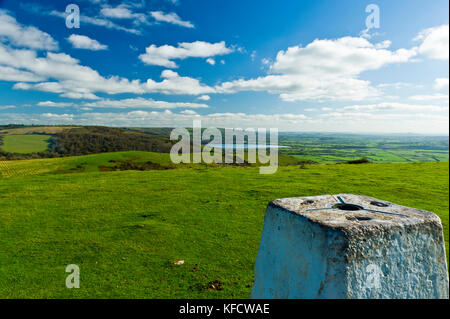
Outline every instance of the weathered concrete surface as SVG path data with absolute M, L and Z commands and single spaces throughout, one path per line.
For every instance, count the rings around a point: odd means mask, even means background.
M 369 197 L 345 194 L 279 199 L 271 202 L 267 208 L 262 236 L 255 268 L 255 282 L 251 293 L 251 298 L 449 298 L 449 286 L 442 226 L 439 217 L 430 212 L 398 205 Z M 361 206 L 341 206 L 349 203 Z

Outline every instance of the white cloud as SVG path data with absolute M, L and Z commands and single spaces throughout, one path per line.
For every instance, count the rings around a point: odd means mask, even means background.
M 97 26 L 104 27 L 108 29 L 124 31 L 130 33 L 138 35 L 142 34 L 142 31 L 140 29 L 125 27 L 121 26 L 106 18 L 98 17 L 93 17 L 83 14 L 79 17 L 82 24 L 89 24 Z M 64 19 L 67 17 L 67 13 L 54 10 L 48 12 L 43 12 L 43 14 L 46 14 L 59 17 Z
M 71 34 L 67 39 L 72 45 L 75 48 L 82 49 L 86 49 L 96 51 L 101 50 L 105 50 L 108 48 L 107 45 L 100 44 L 97 40 L 89 38 L 89 37 L 82 35 Z
M 214 93 L 215 89 L 206 85 L 201 84 L 199 80 L 192 78 L 179 76 L 176 72 L 169 70 L 165 70 L 160 74 L 164 81 L 158 82 L 148 78 L 147 82 L 142 85 L 146 93 L 176 94 L 199 95 L 203 94 Z
M 127 6 L 122 4 L 115 8 L 107 6 L 103 7 L 100 12 L 103 16 L 111 18 L 124 19 L 130 19 L 134 18 L 134 13 L 130 10 L 129 10 Z
M 49 34 L 38 29 L 32 26 L 24 26 L 18 23 L 15 18 L 7 14 L 5 10 L 0 10 L 0 42 L 7 40 L 12 45 L 19 47 L 26 47 L 31 49 L 46 50 L 58 50 L 58 44 Z
M 197 115 L 197 113 L 195 111 L 191 110 L 184 110 L 180 112 L 180 114 L 191 115 Z
M 396 51 L 390 51 L 383 48 L 379 48 L 365 39 L 352 37 L 344 37 L 334 40 L 315 40 L 305 47 L 295 46 L 279 52 L 275 62 L 270 69 L 274 72 L 285 74 L 311 74 L 318 73 L 319 76 L 351 76 L 358 75 L 366 71 L 378 69 L 388 64 L 395 63 L 408 62 L 410 58 L 416 54 L 413 50 L 400 49 Z
M 284 101 L 310 100 L 361 100 L 376 97 L 380 94 L 377 89 L 371 86 L 369 81 L 359 79 L 360 74 L 366 71 L 378 69 L 388 64 L 408 62 L 416 54 L 415 50 L 400 49 L 395 51 L 385 49 L 386 45 L 374 45 L 364 38 L 345 37 L 334 40 L 315 40 L 305 47 L 295 46 L 279 52 L 274 63 L 269 67 L 272 74 L 254 79 L 246 80 L 242 79 L 223 83 L 215 88 L 220 92 L 231 93 L 242 91 L 265 91 L 279 95 Z
M 178 94 L 197 95 L 216 92 L 213 88 L 203 84 L 197 79 L 179 76 L 176 72 L 166 70 L 161 73 L 163 80 L 159 82 L 149 79 L 144 82 L 137 80 L 131 80 L 117 76 L 103 77 L 96 71 L 87 66 L 80 65 L 78 60 L 64 53 L 54 53 L 48 52 L 44 57 L 38 56 L 37 52 L 30 50 L 14 49 L 0 44 L 0 66 L 8 71 L 8 77 L 12 80 L 23 80 L 14 85 L 13 89 L 34 90 L 57 93 L 64 97 L 84 99 L 99 99 L 94 93 L 100 92 L 109 94 L 128 93 L 140 94 L 147 93 Z M 35 84 L 25 83 L 25 81 L 44 81 Z
M 215 61 L 213 58 L 208 58 L 206 61 L 207 63 L 211 65 L 215 65 L 216 62 Z
M 210 100 L 210 96 L 206 95 L 202 95 L 200 96 L 196 99 L 206 101 Z
M 64 97 L 74 99 L 82 99 L 95 100 L 100 99 L 99 97 L 92 93 L 86 92 L 57 92 L 60 93 L 61 97 Z
M 109 18 L 102 15 L 94 16 L 90 16 L 85 12 L 87 11 L 83 6 L 82 13 L 80 17 L 80 21 L 82 25 L 90 24 L 93 25 L 107 28 L 108 29 L 124 31 L 130 33 L 138 35 L 142 34 L 142 30 L 143 29 L 139 28 L 142 24 L 150 24 L 147 20 L 147 16 L 142 13 L 136 13 L 133 17 L 133 25 L 137 27 L 137 28 L 125 27 L 114 22 Z M 55 16 L 64 19 L 69 15 L 64 11 L 51 10 L 48 6 L 42 6 L 35 2 L 32 4 L 21 4 L 21 8 L 35 14 Z M 119 5 L 119 7 L 124 6 L 132 8 L 140 8 L 139 3 L 133 3 L 128 1 L 126 5 Z M 100 0 L 96 2 L 93 0 L 90 1 L 94 3 L 100 4 L 104 7 L 109 7 L 106 0 Z
M 117 19 L 133 20 L 134 25 L 149 24 L 147 17 L 144 13 L 140 13 L 134 12 L 130 9 L 132 6 L 128 4 L 121 4 L 116 7 L 111 7 L 107 5 L 103 6 L 100 12 L 101 15 L 108 18 Z
M 383 41 L 379 43 L 375 44 L 375 48 L 380 49 L 386 49 L 390 47 L 392 43 L 390 40 L 387 40 Z
M 160 22 L 164 22 L 188 28 L 193 28 L 195 27 L 192 23 L 188 21 L 184 21 L 175 13 L 165 13 L 161 11 L 153 11 L 149 13 L 151 14 L 151 15 L 156 21 Z
M 38 106 L 47 107 L 67 107 L 75 105 L 73 103 L 63 102 L 44 101 L 43 101 L 37 104 Z
M 107 99 L 85 104 L 83 106 L 94 108 L 153 108 L 162 109 L 185 108 L 208 108 L 208 105 L 199 103 L 177 102 L 157 101 L 152 99 L 136 98 L 128 98 L 130 99 L 112 100 Z
M 30 72 L 19 70 L 15 68 L 7 66 L 0 66 L 0 80 L 7 81 L 12 81 L 17 82 L 15 81 L 26 82 L 36 82 L 45 80 L 45 78 L 41 77 Z
M 171 60 L 178 59 L 185 59 L 190 57 L 203 58 L 208 58 L 220 55 L 224 55 L 233 52 L 233 49 L 227 47 L 224 41 L 216 43 L 211 43 L 201 41 L 197 41 L 190 43 L 184 42 L 178 44 L 178 47 L 167 45 L 160 46 L 152 45 L 146 48 L 146 52 L 138 56 L 145 64 L 162 66 L 170 68 L 177 68 L 178 66 Z
M 416 41 L 420 41 L 421 43 L 418 49 L 419 53 L 432 59 L 445 60 L 449 60 L 449 25 L 444 25 L 440 26 L 426 29 L 420 32 L 415 39 Z
M 434 88 L 437 90 L 445 89 L 448 90 L 449 88 L 449 78 L 436 78 L 434 82 Z

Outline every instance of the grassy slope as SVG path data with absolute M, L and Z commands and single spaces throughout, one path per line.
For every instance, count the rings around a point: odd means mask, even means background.
M 16 135 L 7 135 L 3 136 L 2 140 L 3 144 L 0 147 L 3 151 L 13 153 L 20 153 L 24 154 L 37 152 L 41 152 L 45 151 L 48 147 L 48 141 L 51 136 L 49 135 L 33 135 L 20 134 Z
M 118 161 L 126 161 L 143 162 L 150 161 L 154 163 L 163 164 L 170 167 L 175 167 L 170 160 L 170 154 L 139 151 L 130 151 L 126 152 L 103 153 L 99 154 L 48 159 L 15 160 L 11 161 L 0 161 L 0 177 L 10 178 L 8 177 L 39 175 L 47 173 L 55 174 L 64 173 L 87 172 L 99 172 L 99 166 L 112 166 L 115 164 L 110 162 L 111 160 Z M 288 165 L 292 165 L 300 160 L 287 155 L 279 154 L 279 164 L 284 166 Z M 205 168 L 205 164 L 194 164 L 183 164 L 176 167 L 180 168 Z M 218 165 L 212 164 L 207 167 L 213 167 Z
M 203 298 L 248 297 L 251 289 L 254 262 L 256 257 L 266 204 L 274 198 L 345 192 L 363 194 L 435 212 L 442 218 L 448 250 L 449 182 L 448 163 L 421 163 L 415 164 L 314 165 L 301 169 L 297 166 L 281 167 L 276 175 L 260 175 L 257 168 L 232 167 L 208 169 L 202 167 L 161 171 L 90 172 L 71 174 L 48 174 L 37 176 L 17 176 L 13 178 L 0 178 L 0 248 L 0 298 L 60 297 Z M 81 267 L 81 289 L 65 289 L 65 266 L 73 262 Z M 209 281 L 219 280 L 225 285 L 221 291 L 206 289 Z M 186 260 L 184 265 L 176 266 L 171 263 L 179 259 Z M 36 161 L 35 166 L 42 166 L 49 159 Z M 92 161 L 104 162 L 92 155 Z M 77 160 L 87 161 L 85 156 Z

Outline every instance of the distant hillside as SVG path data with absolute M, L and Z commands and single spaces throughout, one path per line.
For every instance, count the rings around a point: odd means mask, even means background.
M 168 137 L 158 135 L 141 133 L 119 128 L 99 127 L 50 127 L 8 127 L 0 131 L 0 158 L 11 159 L 45 158 L 54 157 L 84 155 L 109 152 L 130 151 L 145 151 L 163 153 L 169 153 L 173 144 Z M 25 137 L 30 134 L 46 134 L 51 136 L 48 142 L 48 148 L 44 151 L 32 153 L 27 152 L 17 153 L 13 153 L 2 148 L 2 137 L 15 135 Z
M 168 128 L 124 128 L 131 131 L 133 131 L 143 133 L 151 135 L 157 135 L 161 136 L 170 137 L 171 131 L 175 128 L 170 128 L 166 127 Z
M 146 151 L 164 153 L 169 153 L 172 145 L 171 141 L 167 138 L 162 136 L 153 136 L 146 134 L 125 130 L 120 128 L 98 127 L 81 127 L 68 130 L 56 135 L 52 140 L 50 151 L 64 155 L 82 155 L 98 153 L 125 151 Z

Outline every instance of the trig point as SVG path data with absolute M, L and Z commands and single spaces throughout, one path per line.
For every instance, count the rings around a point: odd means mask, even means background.
M 440 218 L 433 213 L 368 197 L 348 194 L 277 199 L 268 204 L 255 270 L 255 282 L 250 297 L 255 298 L 390 298 L 394 299 L 415 298 L 449 298 L 449 283 L 443 233 Z

